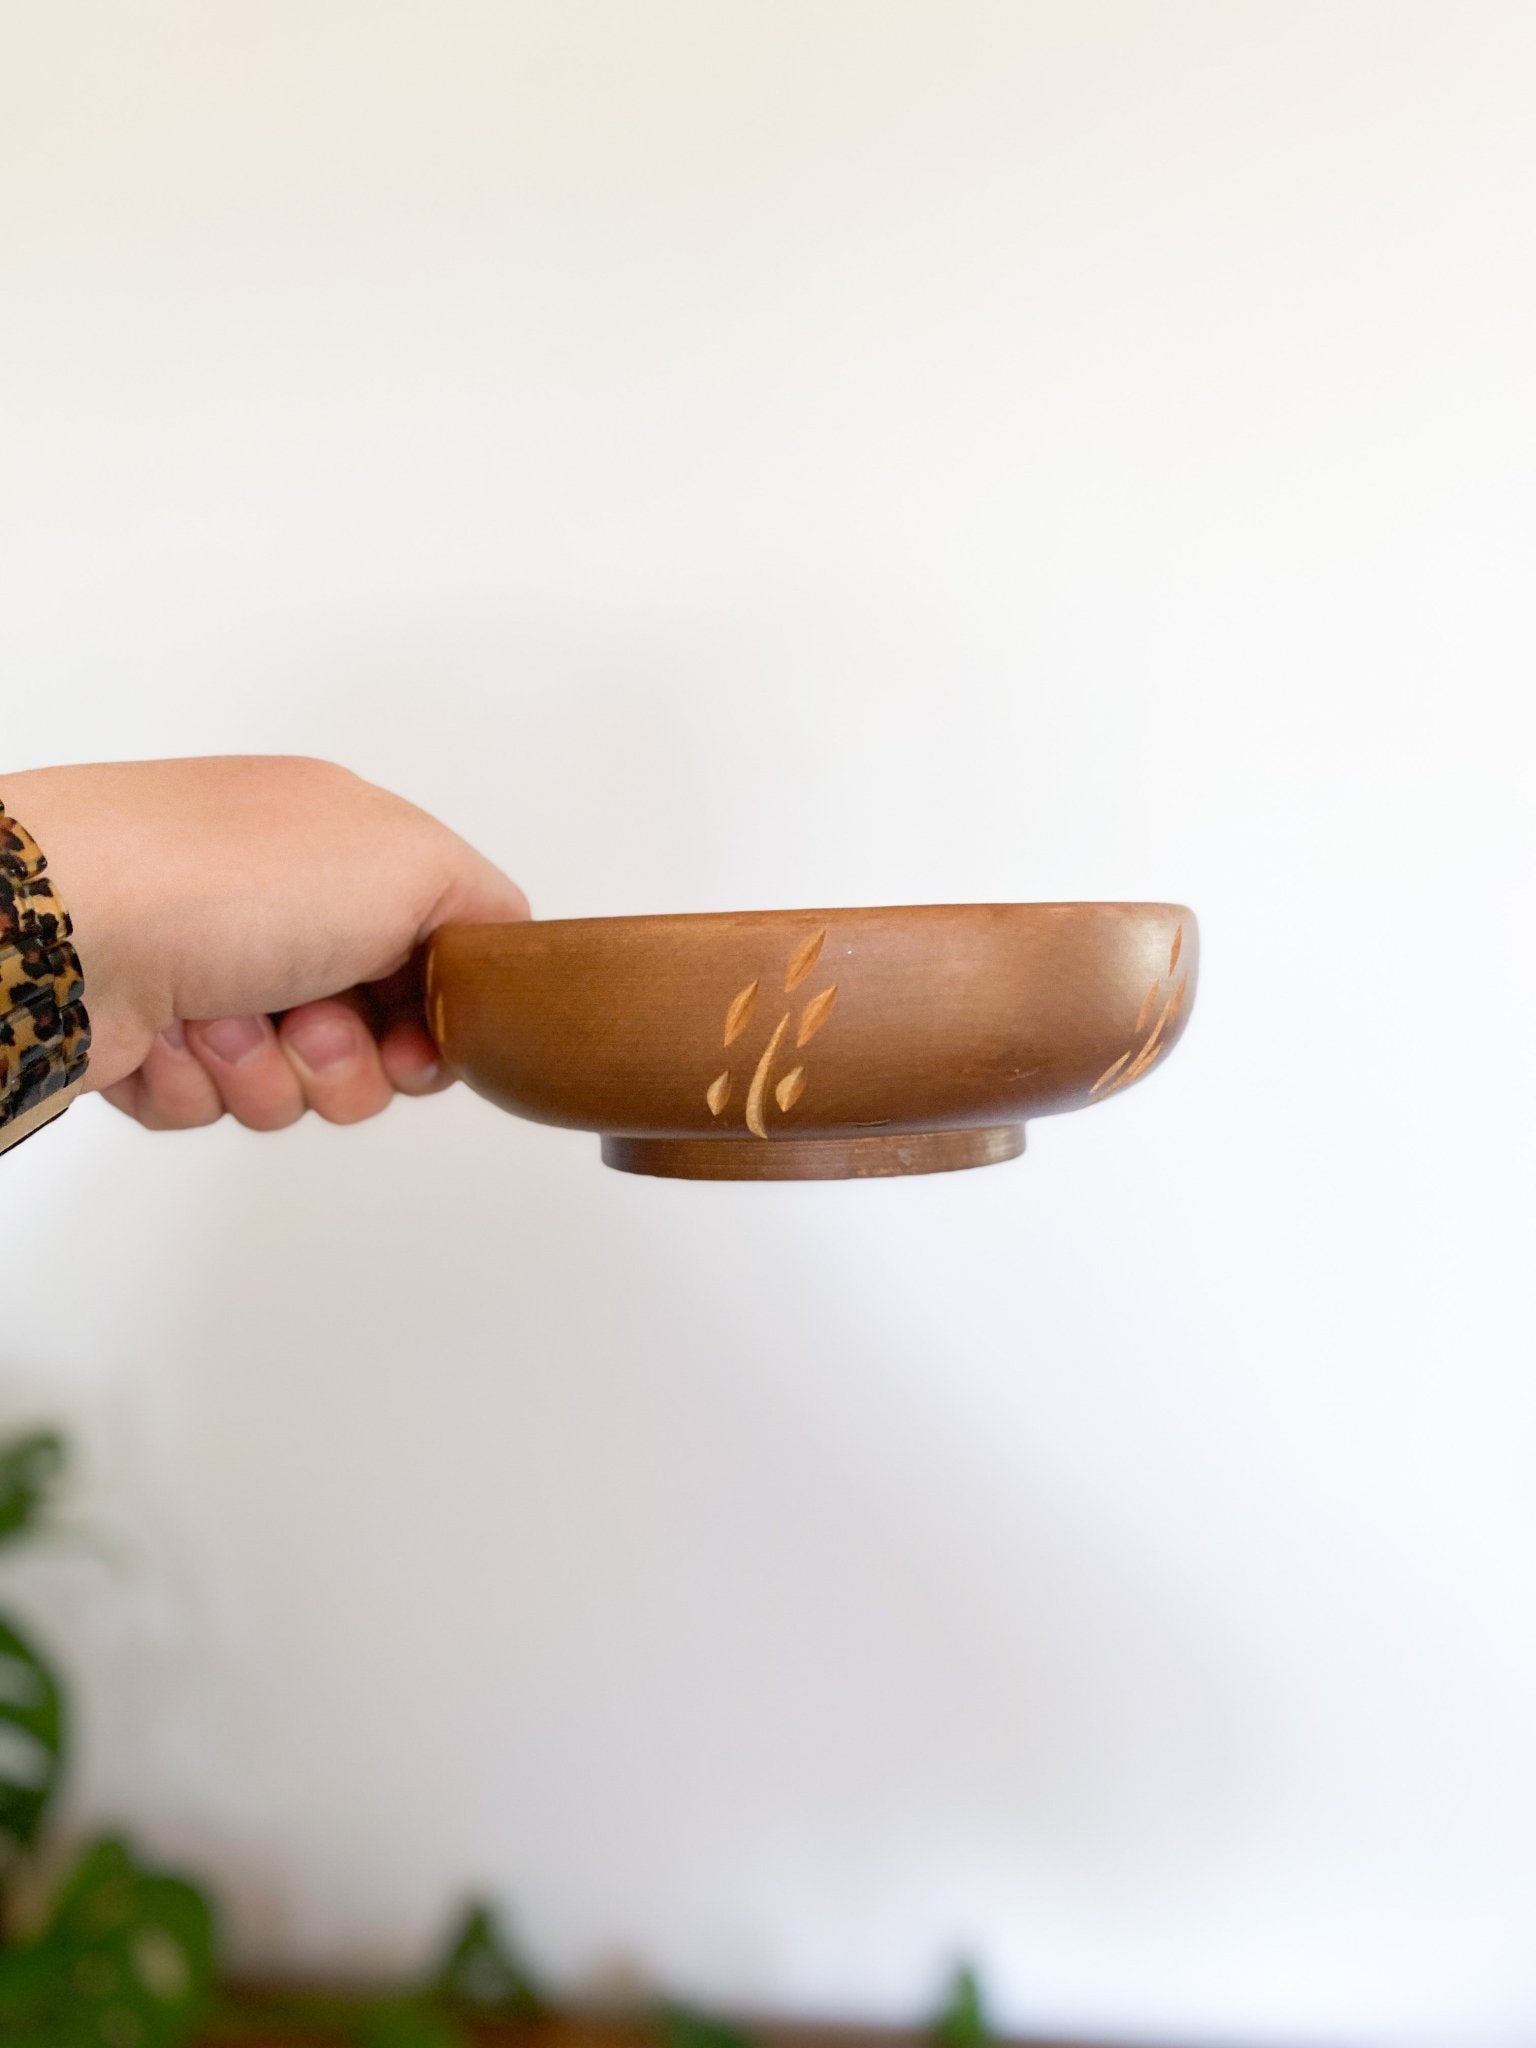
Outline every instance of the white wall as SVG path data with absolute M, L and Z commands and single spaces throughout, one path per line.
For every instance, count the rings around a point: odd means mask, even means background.
M 308 1968 L 415 1967 L 466 1885 L 500 1894 L 562 1987 L 633 1973 L 704 2001 L 913 2018 L 967 1946 L 1011 2025 L 1253 2040 L 1527 2042 L 1536 2023 L 1536 1383 L 1531 1356 L 1530 768 L 1536 16 L 1520 5 L 766 4 L 99 0 L 7 9 L 0 79 L 4 762 L 243 750 L 328 752 L 437 810 L 517 873 L 542 915 L 984 897 L 1183 897 L 1202 915 L 1207 971 L 1192 1029 L 1167 1073 L 1095 1115 L 1039 1125 L 1019 1166 L 908 1184 L 741 1188 L 654 1184 L 603 1172 L 591 1141 L 516 1124 L 461 1090 L 358 1129 L 150 1137 L 94 1101 L 5 1164 L 6 1260 L 39 1308 L 7 1315 L 2 1421 L 61 1416 L 80 1440 L 78 1511 L 112 1551 L 34 1564 L 7 1584 L 71 1660 L 84 1727 L 72 1807 L 218 1876 L 240 1959 Z

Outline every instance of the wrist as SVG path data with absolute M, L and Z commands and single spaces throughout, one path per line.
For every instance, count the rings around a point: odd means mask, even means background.
M 72 942 L 73 927 L 40 846 L 0 796 L 0 1150 L 8 1150 L 60 1113 L 84 1084 L 91 1039 L 78 954 Z
M 135 1065 L 155 1033 L 171 1021 L 169 962 L 148 928 L 149 878 L 135 848 L 81 797 L 74 769 L 42 768 L 0 778 L 0 799 L 41 849 L 60 904 L 71 920 L 92 1028 L 92 1049 L 88 1087 L 105 1086 Z

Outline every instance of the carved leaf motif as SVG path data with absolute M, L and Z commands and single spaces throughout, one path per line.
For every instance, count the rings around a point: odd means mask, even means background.
M 745 1029 L 750 1019 L 760 985 L 759 979 L 755 978 L 735 996 L 728 1009 L 725 1022 L 723 1044 L 728 1047 Z
M 1166 1044 L 1149 1044 L 1133 1065 L 1125 1070 L 1098 1098 L 1102 1102 L 1122 1089 L 1135 1083 L 1152 1067 L 1167 1049 Z
M 1163 1054 L 1171 1041 L 1164 1036 L 1169 1027 L 1177 1022 L 1187 993 L 1188 979 L 1187 973 L 1162 1008 L 1151 1031 L 1138 1052 L 1124 1055 L 1095 1083 L 1089 1094 L 1102 1100 L 1140 1079 Z
M 1174 999 L 1170 998 L 1160 1013 L 1152 1030 L 1126 1075 L 1127 1080 L 1136 1077 L 1145 1067 L 1158 1049 L 1164 1031 L 1174 1011 Z
M 1099 1078 L 1093 1085 L 1090 1094 L 1096 1094 L 1110 1083 L 1133 1056 L 1129 1051 L 1120 1056 Z
M 780 1111 L 786 1113 L 791 1110 L 802 1094 L 806 1083 L 806 1068 L 802 1065 L 794 1068 L 781 1079 L 775 1088 L 775 1095 Z
M 1170 978 L 1176 970 L 1182 947 L 1183 929 L 1182 924 L 1177 928 L 1171 947 L 1168 969 L 1168 974 Z
M 712 1114 L 718 1117 L 726 1106 L 731 1092 L 731 1076 L 728 1070 L 721 1073 L 710 1086 L 707 1092 L 707 1103 Z
M 765 1099 L 772 1066 L 790 1022 L 790 1014 L 787 1010 L 780 1020 L 759 1062 L 752 1079 L 745 1108 L 745 1120 L 748 1128 L 758 1137 L 767 1138 L 764 1116 Z
M 785 991 L 792 992 L 806 977 L 814 966 L 820 954 L 826 938 L 826 931 L 824 927 L 804 941 L 792 955 L 786 974 Z
M 812 997 L 803 1010 L 796 1038 L 796 1048 L 803 1048 L 825 1022 L 833 1006 L 837 992 L 836 985 L 832 985 Z
M 1145 996 L 1133 1028 L 1134 1032 L 1139 1034 L 1145 1029 L 1150 1018 L 1161 987 L 1161 978 L 1151 984 Z
M 1188 985 L 1187 973 L 1169 1000 L 1159 1018 L 1158 1026 L 1153 1035 L 1154 1040 L 1164 1028 L 1170 1027 L 1177 1021 L 1182 1009 Z

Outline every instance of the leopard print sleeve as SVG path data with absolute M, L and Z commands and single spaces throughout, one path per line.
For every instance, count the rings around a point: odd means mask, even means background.
M 23 826 L 8 814 L 0 801 L 0 1152 L 18 1143 L 62 1112 L 82 1088 L 88 1061 L 90 1033 L 80 961 L 72 941 L 73 925 L 46 872 L 46 857 Z

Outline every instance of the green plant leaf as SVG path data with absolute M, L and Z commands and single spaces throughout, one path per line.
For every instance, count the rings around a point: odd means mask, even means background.
M 654 2025 L 665 2048 L 753 2048 L 752 2036 L 736 2027 L 701 2015 L 683 2007 L 669 2005 L 661 2007 L 654 2017 Z
M 931 2038 L 943 2048 L 980 2048 L 992 2038 L 986 2018 L 977 1975 L 970 1965 L 962 1965 L 956 1970 L 943 2008 L 930 2030 Z
M 357 2024 L 355 2038 L 358 2048 L 462 2048 L 466 2037 L 451 2021 L 418 2005 L 378 2009 L 364 2015 Z
M 63 1711 L 58 1682 L 35 1649 L 10 1625 L 0 1620 L 0 1879 L 35 1843 L 60 1775 Z
M 352 1992 L 225 1992 L 197 2030 L 199 2048 L 233 2048 L 244 2042 L 267 2048 L 279 2041 L 323 2042 L 344 2048 L 469 2048 L 468 2038 L 438 2004 L 432 1992 L 410 1991 L 381 1995 Z M 7 2048 L 11 2048 L 9 2036 L 0 2034 Z
M 53 2048 L 184 2048 L 208 2004 L 213 1980 L 213 1930 L 211 1912 L 200 1892 L 182 1880 L 139 1866 L 123 1842 L 106 1838 L 90 1846 L 77 1861 L 58 1898 L 50 1926 L 35 1944 L 0 1958 L 0 2036 L 8 2042 L 34 2034 Z
M 525 2017 L 537 2017 L 549 2011 L 545 1999 L 497 1923 L 493 1910 L 480 1902 L 469 1907 L 437 1971 L 435 1987 L 439 1995 L 478 2010 Z
M 0 1448 L 0 1542 L 22 1534 L 37 1518 L 38 1512 L 63 1467 L 65 1456 L 62 1439 L 53 1432 L 36 1432 L 13 1440 Z

